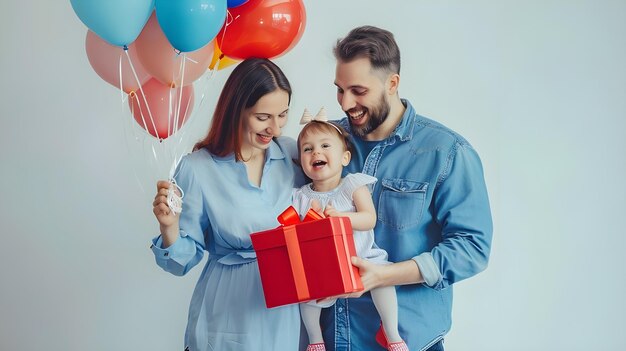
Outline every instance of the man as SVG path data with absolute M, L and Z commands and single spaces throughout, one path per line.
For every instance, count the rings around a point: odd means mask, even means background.
M 337 60 L 336 73 L 337 98 L 346 115 L 339 123 L 351 133 L 356 150 L 345 173 L 362 172 L 378 178 L 372 193 L 378 216 L 375 231 L 377 244 L 388 252 L 392 265 L 376 265 L 355 257 L 353 262 L 360 270 L 366 291 L 382 286 L 396 285 L 399 309 L 399 329 L 410 350 L 443 350 L 443 338 L 451 327 L 452 285 L 483 271 L 487 267 L 492 237 L 492 223 L 487 192 L 480 160 L 476 152 L 464 138 L 439 123 L 418 115 L 408 100 L 401 99 L 398 92 L 400 80 L 400 53 L 392 33 L 375 27 L 366 26 L 355 29 L 338 41 L 334 51 Z M 357 298 L 339 299 L 333 307 L 324 310 L 321 320 L 328 349 L 340 351 L 357 350 L 383 350 L 374 340 L 381 323 L 368 292 Z

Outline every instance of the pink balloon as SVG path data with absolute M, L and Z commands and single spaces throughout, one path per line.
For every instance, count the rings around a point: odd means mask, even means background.
M 139 59 L 147 71 L 155 78 L 167 85 L 173 86 L 188 85 L 199 78 L 202 74 L 206 72 L 213 55 L 214 45 L 213 40 L 205 46 L 195 51 L 179 54 L 170 43 L 161 28 L 157 20 L 155 13 L 153 13 L 140 34 L 134 43 L 136 45 Z M 181 65 L 184 55 L 188 58 L 185 62 L 185 68 L 181 74 Z
M 181 88 L 172 88 L 153 78 L 145 83 L 140 90 L 129 96 L 129 105 L 134 118 L 138 124 L 154 137 L 161 139 L 165 139 L 173 134 L 182 127 L 189 118 L 193 109 L 194 97 L 194 92 L 193 85 L 188 85 Z M 146 100 L 149 108 L 146 107 Z M 180 109 L 178 103 L 180 99 Z M 178 123 L 175 122 L 178 117 Z M 144 93 L 146 98 L 144 101 Z
M 134 44 L 128 45 L 128 53 L 133 66 L 137 75 L 137 80 L 132 71 L 127 57 L 122 48 L 110 44 L 102 39 L 89 29 L 86 36 L 85 47 L 89 62 L 96 73 L 104 80 L 115 87 L 120 88 L 120 70 L 119 66 L 121 58 L 122 64 L 122 90 L 128 93 L 135 91 L 151 77 L 141 64 L 136 54 L 136 50 Z

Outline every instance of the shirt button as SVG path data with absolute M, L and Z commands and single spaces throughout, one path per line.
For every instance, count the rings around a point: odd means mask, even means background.
M 343 307 L 338 307 L 338 311 L 340 314 L 343 310 Z

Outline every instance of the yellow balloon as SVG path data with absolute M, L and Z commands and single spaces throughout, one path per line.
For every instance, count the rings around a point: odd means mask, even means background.
M 217 69 L 218 70 L 228 67 L 239 62 L 241 60 L 234 59 L 224 55 L 218 45 L 217 40 L 215 40 L 214 43 L 215 46 L 212 59 L 210 63 L 208 68 L 211 70 Z

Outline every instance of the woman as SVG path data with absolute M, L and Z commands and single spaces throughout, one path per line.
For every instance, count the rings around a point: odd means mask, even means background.
M 290 203 L 295 171 L 293 160 L 298 151 L 293 139 L 281 137 L 281 128 L 286 124 L 291 94 L 290 84 L 281 70 L 268 59 L 245 59 L 235 68 L 226 82 L 217 104 L 208 136 L 195 145 L 193 152 L 182 159 L 175 175 L 176 182 L 184 192 L 182 212 L 179 216 L 174 214 L 167 205 L 167 195 L 170 182 L 158 181 L 153 211 L 160 225 L 161 234 L 153 240 L 153 250 L 158 266 L 175 275 L 184 275 L 202 259 L 205 249 L 210 254 L 192 296 L 184 345 L 189 351 L 282 350 L 294 350 L 298 349 L 300 319 L 297 305 L 266 309 L 256 260 L 249 237 L 250 233 L 279 226 L 276 218 Z

